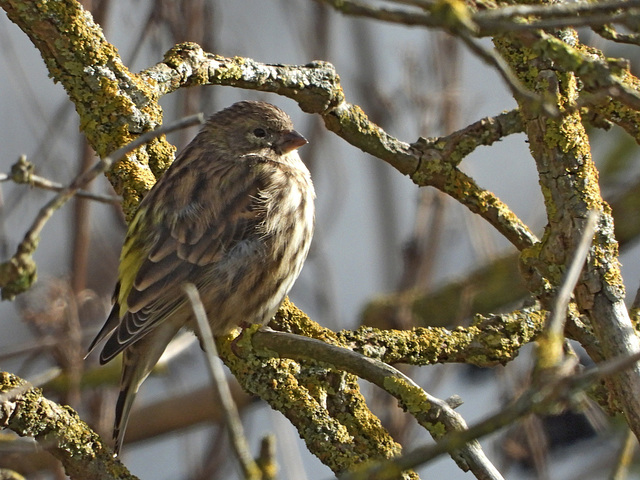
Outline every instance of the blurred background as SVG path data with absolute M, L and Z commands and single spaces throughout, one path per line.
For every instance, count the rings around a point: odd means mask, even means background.
M 485 222 L 434 189 L 421 189 L 385 163 L 365 154 L 324 129 L 321 118 L 302 113 L 293 101 L 270 94 L 216 86 L 184 89 L 161 100 L 166 122 L 201 111 L 208 115 L 241 99 L 261 99 L 278 105 L 291 115 L 298 130 L 311 141 L 299 152 L 311 170 L 317 193 L 317 227 L 311 254 L 290 298 L 316 321 L 332 329 L 352 329 L 365 322 L 384 328 L 466 325 L 473 313 L 508 311 L 524 303 L 523 288 L 505 273 L 508 295 L 488 291 L 480 272 L 495 272 L 502 260 L 515 267 L 516 251 Z M 305 64 L 313 60 L 330 61 L 339 72 L 348 102 L 359 104 L 374 122 L 406 142 L 450 133 L 480 119 L 517 106 L 497 74 L 445 33 L 347 17 L 311 0 L 140 0 L 129 2 L 97 0 L 83 2 L 133 72 L 155 65 L 176 42 L 194 41 L 207 51 L 226 56 L 246 56 L 265 63 Z M 45 395 L 72 406 L 95 428 L 109 439 L 117 390 L 118 365 L 97 370 L 97 354 L 82 362 L 87 346 L 108 314 L 125 224 L 118 202 L 74 199 L 46 225 L 36 258 L 40 280 L 32 291 L 0 306 L 0 367 L 30 380 L 53 365 L 62 367 L 70 381 L 46 386 Z M 140 478 L 240 478 L 213 405 L 203 354 L 189 334 L 171 352 L 163 370 L 146 381 L 137 400 L 122 459 Z M 64 185 L 96 159 L 79 132 L 77 116 L 63 89 L 50 80 L 41 57 L 25 35 L 1 13 L 0 18 L 0 172 L 8 173 L 23 153 L 39 175 Z M 481 441 L 487 453 L 507 478 L 584 479 L 607 478 L 626 433 L 594 407 L 584 411 L 555 418 L 532 418 Z M 465 402 L 458 410 L 470 424 L 492 413 L 527 386 L 531 349 L 526 347 L 515 363 L 484 370 L 459 364 L 404 369 L 420 386 L 439 398 L 459 394 Z M 534 164 L 523 135 L 514 135 L 491 147 L 480 148 L 463 162 L 462 169 L 502 199 L 537 234 L 541 234 L 545 217 Z M 278 412 L 237 392 L 251 448 L 256 455 L 263 435 L 275 434 L 281 479 L 329 479 L 332 473 L 307 451 L 293 427 Z M 635 185 L 638 175 L 636 144 L 618 129 L 591 132 L 593 155 L 601 169 L 604 195 L 611 200 Z M 4 181 L 1 185 L 0 249 L 3 261 L 12 254 L 37 213 L 53 193 Z M 395 401 L 363 381 L 361 389 L 394 437 L 408 448 L 432 442 L 428 434 L 397 408 Z M 9 465 L 33 478 L 65 478 L 59 469 L 28 440 L 0 444 L 0 467 Z M 432 313 L 415 319 L 400 307 L 381 309 L 404 291 L 418 292 L 433 302 Z M 623 270 L 630 299 L 634 298 L 640 265 L 632 236 L 623 243 Z M 448 456 L 419 470 L 423 478 L 469 479 Z M 584 31 L 580 40 L 606 50 L 608 55 L 634 59 L 634 52 L 610 45 Z M 171 135 L 170 139 L 180 150 L 197 132 L 194 128 Z M 114 196 L 107 180 L 99 177 L 89 188 L 95 194 Z M 193 424 L 187 428 L 166 426 L 169 416 L 175 425 Z

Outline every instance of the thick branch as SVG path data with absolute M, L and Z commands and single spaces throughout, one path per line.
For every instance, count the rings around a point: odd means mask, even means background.
M 248 342 L 250 337 L 249 332 L 233 342 L 235 352 L 231 350 L 231 342 L 217 341 L 221 357 L 246 390 L 259 396 L 277 410 L 284 414 L 298 430 L 309 450 L 336 473 L 345 472 L 370 459 L 388 459 L 400 454 L 400 445 L 395 442 L 368 408 L 360 392 L 356 376 L 326 367 L 302 368 L 300 364 L 292 360 L 256 356 Z M 405 472 L 400 479 L 417 479 L 416 473 Z
M 105 39 L 101 28 L 93 20 L 92 16 L 76 0 L 63 0 L 56 2 L 41 2 L 33 0 L 0 0 L 0 7 L 5 10 L 9 18 L 25 32 L 42 55 L 52 78 L 64 87 L 80 118 L 80 127 L 90 144 L 99 155 L 103 157 L 128 143 L 139 134 L 162 125 L 162 115 L 156 92 L 125 67 L 116 49 Z M 161 137 L 130 154 L 109 173 L 109 178 L 117 193 L 123 196 L 123 209 L 129 214 L 155 182 L 155 177 L 165 170 L 173 158 L 174 148 Z
M 388 473 L 422 465 L 445 453 L 460 447 L 472 439 L 476 439 L 494 432 L 534 412 L 539 413 L 553 412 L 572 404 L 583 394 L 587 387 L 616 373 L 623 371 L 638 361 L 640 353 L 629 357 L 615 358 L 582 373 L 576 374 L 574 366 L 569 360 L 559 367 L 553 374 L 541 376 L 520 396 L 498 412 L 492 415 L 467 429 L 451 432 L 435 445 L 431 445 L 418 447 L 400 457 L 378 464 L 371 465 L 368 469 L 345 476 L 345 480 L 390 480 L 394 477 Z
M 292 303 L 286 300 L 271 325 L 280 330 L 322 340 L 327 343 L 345 347 L 390 364 L 401 363 L 416 365 L 425 365 L 439 363 L 465 363 L 488 367 L 506 363 L 516 357 L 520 348 L 533 340 L 542 329 L 548 312 L 533 308 L 518 310 L 510 313 L 485 317 L 477 316 L 470 327 L 458 327 L 452 330 L 437 327 L 417 328 L 409 330 L 381 330 L 369 327 L 363 327 L 354 331 L 348 330 L 335 333 L 312 321 Z
M 45 449 L 55 456 L 63 465 L 67 474 L 73 479 L 135 479 L 118 460 L 113 458 L 113 452 L 104 445 L 101 440 L 77 415 L 70 407 L 63 407 L 44 398 L 39 389 L 31 388 L 25 381 L 3 371 L 0 375 L 0 426 L 10 429 L 21 436 L 33 437 Z
M 409 378 L 388 364 L 372 359 L 347 349 L 306 337 L 279 332 L 258 330 L 252 336 L 252 343 L 257 352 L 271 356 L 274 352 L 281 357 L 324 364 L 349 372 L 371 382 L 398 399 L 400 406 L 406 411 L 415 417 L 419 424 L 428 430 L 436 441 L 448 433 L 467 430 L 466 421 L 444 401 L 434 397 L 422 389 Z M 477 441 L 472 441 L 459 449 L 451 452 L 453 458 L 463 471 L 471 470 L 477 479 L 502 479 L 501 475 L 486 457 Z
M 589 316 L 604 359 L 632 355 L 640 350 L 640 345 L 624 305 L 624 291 L 618 258 L 618 246 L 613 233 L 613 222 L 609 206 L 602 200 L 598 183 L 598 173 L 591 157 L 589 142 L 580 115 L 570 108 L 562 118 L 551 118 L 523 103 L 521 109 L 532 153 L 537 166 L 549 222 L 542 240 L 539 244 L 523 252 L 521 260 L 530 291 L 542 300 L 544 308 L 550 308 L 564 271 L 578 244 L 588 210 L 600 211 L 600 220 L 585 270 L 575 293 L 578 308 Z M 531 89 L 553 98 L 561 109 L 575 105 L 578 95 L 578 80 L 567 65 L 556 62 L 558 49 L 553 49 L 541 56 L 540 44 L 533 41 L 534 51 L 524 47 L 511 37 L 504 36 L 496 40 L 497 47 Z M 632 431 L 640 438 L 640 404 L 636 401 L 640 396 L 640 367 L 636 365 L 619 374 L 612 382 L 617 399 L 622 406 Z M 550 40 L 545 33 L 545 44 L 550 46 L 564 44 L 558 39 Z M 575 69 L 583 80 L 580 65 L 574 64 Z M 572 33 L 566 32 L 565 39 Z

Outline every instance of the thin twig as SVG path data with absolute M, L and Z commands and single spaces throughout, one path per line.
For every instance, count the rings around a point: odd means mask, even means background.
M 609 477 L 610 480 L 626 480 L 629 475 L 629 471 L 633 461 L 634 452 L 637 446 L 637 442 L 636 438 L 631 430 L 627 429 L 622 440 L 622 443 L 618 452 L 613 471 L 611 473 Z
M 188 283 L 183 285 L 183 289 L 189 298 L 195 317 L 202 346 L 205 352 L 210 375 L 217 392 L 231 439 L 232 446 L 244 475 L 245 479 L 259 478 L 259 468 L 250 454 L 239 413 L 235 404 L 223 369 L 219 360 L 216 346 L 203 304 L 198 291 L 194 284 Z
M 562 341 L 565 321 L 568 307 L 572 293 L 578 281 L 596 230 L 598 220 L 600 216 L 598 211 L 589 211 L 582 235 L 578 244 L 573 258 L 566 273 L 550 316 L 547 331 L 550 338 Z
M 576 17 L 580 14 L 591 13 L 603 13 L 610 12 L 631 7 L 640 7 L 640 0 L 614 0 L 594 3 L 590 2 L 580 2 L 553 4 L 535 5 L 514 5 L 491 10 L 484 10 L 476 14 L 477 18 L 498 20 L 502 21 L 518 17 L 523 17 L 534 16 L 540 18 L 557 18 L 561 15 L 565 15 L 568 17 Z
M 21 155 L 19 159 L 11 168 L 11 174 L 0 173 L 0 182 L 11 181 L 17 184 L 25 184 L 46 190 L 60 192 L 65 189 L 65 185 L 50 180 L 32 173 L 33 165 L 27 160 L 25 155 Z M 121 198 L 117 196 L 107 195 L 103 195 L 83 190 L 78 190 L 75 196 L 109 204 L 121 204 Z
M 456 17 L 442 15 L 442 2 L 424 2 L 417 0 L 404 0 L 391 3 L 402 3 L 421 8 L 421 11 L 403 8 L 391 9 L 354 0 L 318 0 L 347 15 L 370 18 L 391 23 L 438 28 L 449 30 L 458 28 L 462 20 L 474 25 L 473 36 L 484 37 L 500 33 L 529 30 L 587 26 L 595 27 L 615 23 L 633 26 L 640 16 L 638 0 L 616 0 L 609 2 L 583 2 L 536 5 L 519 5 L 472 12 L 468 10 L 450 10 Z
M 507 64 L 504 59 L 493 50 L 483 48 L 479 43 L 472 38 L 472 32 L 466 30 L 464 31 L 459 31 L 458 35 L 468 48 L 487 64 L 494 67 L 510 89 L 514 98 L 533 103 L 539 105 L 547 115 L 554 117 L 558 116 L 559 112 L 555 107 L 548 102 L 543 101 L 542 97 L 528 90 L 516 76 Z
M 198 113 L 180 119 L 176 121 L 153 130 L 144 133 L 128 144 L 122 147 L 106 157 L 100 163 L 108 164 L 104 171 L 109 169 L 112 163 L 116 162 L 132 151 L 154 139 L 162 135 L 170 133 L 174 131 L 190 127 L 196 125 L 203 124 L 205 120 L 203 113 Z M 97 165 L 92 168 L 99 168 Z
M 526 22 L 515 22 L 509 23 L 505 26 L 506 21 L 498 20 L 494 22 L 484 22 L 482 31 L 486 34 L 495 33 L 499 31 L 510 31 L 514 32 L 527 30 L 542 29 L 546 30 L 573 27 L 575 28 L 588 26 L 595 27 L 612 23 L 617 23 L 627 25 L 632 24 L 640 18 L 640 11 L 637 9 L 629 9 L 616 14 L 593 14 L 586 16 L 572 16 L 546 19 L 542 20 Z
M 640 35 L 636 33 L 632 34 L 626 34 L 618 32 L 612 25 L 608 24 L 600 27 L 592 27 L 593 31 L 599 35 L 604 38 L 615 42 L 620 43 L 635 45 L 640 45 Z
M 497 29 L 511 31 L 531 29 L 544 29 L 568 27 L 593 26 L 599 26 L 611 23 L 627 23 L 633 19 L 637 19 L 639 13 L 637 9 L 640 5 L 639 0 L 616 0 L 609 2 L 579 2 L 538 5 L 517 5 L 477 12 L 472 18 L 486 35 Z M 526 18 L 527 22 L 513 21 Z
M 428 10 L 428 9 L 432 8 L 435 2 L 430 0 L 388 0 L 392 3 L 395 3 L 408 5 Z

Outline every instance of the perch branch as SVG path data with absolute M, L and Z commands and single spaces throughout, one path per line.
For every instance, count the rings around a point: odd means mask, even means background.
M 367 357 L 347 349 L 303 336 L 263 329 L 254 332 L 251 341 L 257 353 L 266 352 L 270 357 L 275 352 L 280 357 L 324 363 L 341 370 L 347 371 L 376 385 L 397 398 L 401 407 L 415 417 L 418 422 L 431 433 L 436 441 L 449 432 L 464 430 L 468 427 L 463 418 L 450 407 L 446 402 L 431 395 L 422 389 L 409 378 L 388 364 Z M 503 479 L 501 475 L 484 454 L 478 442 L 473 441 L 463 446 L 457 451 L 451 453 L 453 458 L 464 471 L 470 470 L 479 479 Z

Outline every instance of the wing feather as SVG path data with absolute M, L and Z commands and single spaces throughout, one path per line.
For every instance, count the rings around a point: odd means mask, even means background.
M 207 177 L 207 188 L 202 188 L 204 172 L 189 171 L 180 173 L 183 184 L 192 182 L 193 189 L 187 203 L 180 204 L 174 192 L 168 191 L 167 182 L 158 185 L 148 194 L 171 199 L 164 207 L 173 213 L 164 216 L 151 210 L 146 213 L 142 223 L 148 231 L 146 248 L 148 253 L 142 262 L 129 291 L 120 293 L 120 302 L 126 301 L 127 311 L 118 326 L 105 345 L 101 358 L 104 363 L 146 334 L 184 305 L 185 300 L 180 286 L 187 280 L 202 284 L 209 283 L 212 264 L 224 260 L 225 256 L 238 254 L 238 245 L 260 237 L 265 214 L 260 197 L 266 178 L 251 173 L 251 164 L 246 163 L 244 170 L 234 167 L 235 177 L 219 180 L 225 172 L 213 168 Z M 159 201 L 148 199 L 146 205 L 160 205 Z M 222 199 L 231 199 L 223 204 Z M 254 248 L 249 254 L 256 253 Z

